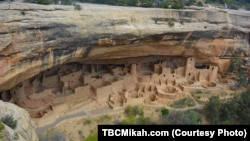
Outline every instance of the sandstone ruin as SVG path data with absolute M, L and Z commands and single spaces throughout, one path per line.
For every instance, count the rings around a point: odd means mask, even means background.
M 15 87 L 7 91 L 2 92 L 1 95 L 2 100 L 14 103 L 30 112 L 31 117 L 36 118 L 42 118 L 47 113 L 52 111 L 62 104 L 68 104 L 70 105 L 84 102 L 90 99 L 94 100 L 95 102 L 108 104 L 111 108 L 122 107 L 130 103 L 138 103 L 155 104 L 160 103 L 168 105 L 173 101 L 189 94 L 197 90 L 207 90 L 214 94 L 219 94 L 223 90 L 230 90 L 229 84 L 235 82 L 234 78 L 226 77 L 222 77 L 218 72 L 218 66 L 202 64 L 197 64 L 194 57 L 190 57 L 186 58 L 182 57 L 161 57 L 161 60 L 152 60 L 149 62 L 145 62 L 134 64 L 90 64 L 70 63 L 49 69 L 32 78 L 21 83 Z

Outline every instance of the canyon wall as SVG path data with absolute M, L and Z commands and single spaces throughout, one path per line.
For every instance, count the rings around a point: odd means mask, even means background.
M 83 10 L 75 10 L 73 6 L 49 5 L 43 5 L 16 3 L 0 3 L 0 92 L 7 90 L 47 69 L 69 62 L 78 62 L 90 64 L 129 63 L 134 61 L 139 57 L 143 57 L 137 61 L 141 61 L 145 56 L 172 56 L 195 57 L 197 62 L 215 65 L 219 66 L 219 73 L 225 71 L 225 64 L 228 64 L 228 58 L 237 55 L 248 56 L 249 45 L 250 41 L 250 12 L 218 9 L 214 8 L 186 9 L 180 10 L 152 8 L 118 7 L 114 6 L 87 4 L 80 4 Z

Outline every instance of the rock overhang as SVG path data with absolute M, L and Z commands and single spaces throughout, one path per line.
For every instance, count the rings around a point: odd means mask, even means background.
M 249 12 L 229 10 L 202 8 L 204 9 L 188 9 L 180 10 L 168 9 L 123 7 L 89 4 L 79 4 L 83 7 L 81 11 L 74 10 L 73 6 L 68 6 L 52 5 L 46 6 L 33 4 L 11 3 L 10 8 L 8 4 L 1 4 L 0 29 L 1 36 L 0 55 L 0 92 L 11 88 L 23 81 L 32 77 L 43 71 L 58 65 L 69 62 L 98 63 L 111 63 L 116 61 L 120 63 L 135 58 L 149 56 L 169 56 L 196 57 L 199 62 L 219 65 L 219 57 L 229 57 L 243 53 L 248 54 L 250 25 L 249 16 Z M 169 22 L 173 22 L 174 26 L 169 26 Z M 23 9 L 25 14 L 20 13 Z

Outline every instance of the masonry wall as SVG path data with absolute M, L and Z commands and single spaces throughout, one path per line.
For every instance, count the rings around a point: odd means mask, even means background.
M 112 92 L 117 93 L 122 91 L 123 85 L 123 80 L 118 80 L 120 81 L 112 82 L 111 87 L 112 85 Z
M 104 84 L 103 79 L 94 79 L 96 80 L 92 82 L 91 85 L 95 88 L 99 88 L 103 86 Z
M 24 88 L 25 87 L 21 86 L 22 87 L 18 86 L 14 88 L 10 90 L 10 91 L 12 95 L 12 97 L 14 101 L 18 101 L 24 99 L 26 99 L 25 90 L 24 92 Z
M 154 73 L 160 74 L 161 72 L 161 66 L 159 64 L 155 64 L 154 67 Z
M 209 79 L 210 70 L 206 69 L 200 69 L 202 70 L 198 70 L 199 74 L 199 76 L 198 80 L 201 81 L 203 80 L 208 81 Z
M 73 89 L 80 85 L 81 71 L 75 71 L 77 72 L 73 72 L 71 73 L 60 77 L 60 81 L 63 82 L 69 83 L 68 84 L 68 86 Z
M 185 77 L 188 79 L 193 79 L 195 77 L 193 71 L 194 73 L 195 67 L 195 58 L 193 57 L 189 57 L 191 58 L 187 58 L 186 66 Z
M 45 88 L 50 88 L 57 87 L 60 83 L 58 75 L 54 75 L 49 77 L 44 77 L 43 79 L 42 86 L 47 87 Z
M 96 93 L 98 103 L 99 102 L 107 102 L 110 94 L 112 94 L 112 86 L 110 85 L 108 85 L 100 88 L 96 88 Z
M 122 89 L 127 90 L 125 91 L 130 91 L 135 89 L 136 81 L 134 80 L 134 76 L 130 75 L 126 76 L 123 80 L 123 85 Z
M 91 83 L 93 80 L 92 76 L 91 78 L 92 75 L 84 75 L 83 77 L 83 81 L 84 85 L 91 84 Z
M 209 77 L 209 81 L 214 82 L 215 82 L 218 76 L 218 72 L 219 68 L 216 66 L 210 66 L 209 70 L 210 69 L 211 70 L 210 73 Z

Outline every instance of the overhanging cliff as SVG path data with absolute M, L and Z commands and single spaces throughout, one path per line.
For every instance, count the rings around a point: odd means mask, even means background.
M 75 10 L 73 6 L 47 5 L 42 5 L 15 3 L 8 4 L 3 2 L 0 6 L 0 91 L 7 90 L 49 68 L 69 62 L 108 63 L 114 63 L 120 60 L 132 61 L 134 57 L 157 56 L 170 56 L 195 57 L 197 62 L 212 64 L 219 66 L 219 71 L 223 71 L 220 58 L 243 54 L 247 55 L 248 53 L 250 38 L 250 12 L 222 10 L 210 8 L 177 10 L 169 9 L 145 8 L 122 7 L 88 4 L 81 4 L 82 10 Z

